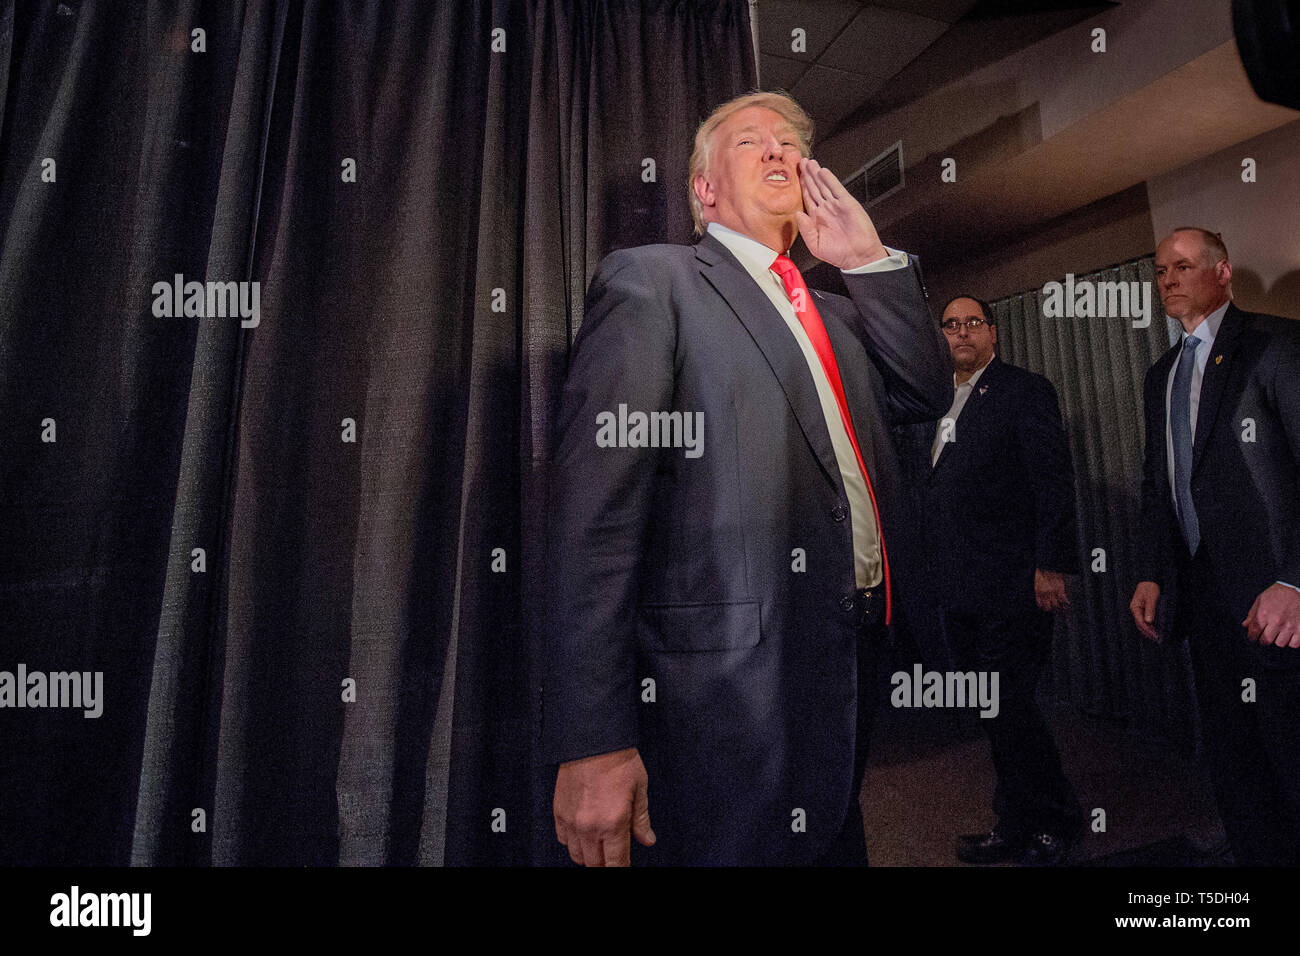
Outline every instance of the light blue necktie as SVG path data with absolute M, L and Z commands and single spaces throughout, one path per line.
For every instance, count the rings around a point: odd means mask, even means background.
M 1190 412 L 1190 398 L 1196 350 L 1202 341 L 1197 337 L 1191 334 L 1185 338 L 1173 384 L 1170 411 L 1170 423 L 1173 446 L 1175 492 L 1179 522 L 1190 553 L 1195 554 L 1200 540 L 1199 525 L 1191 492 L 1190 479 L 1192 462 L 1193 440 Z

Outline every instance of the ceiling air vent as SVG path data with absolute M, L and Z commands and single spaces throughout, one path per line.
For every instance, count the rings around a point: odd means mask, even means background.
M 867 208 L 893 194 L 905 185 L 902 157 L 902 141 L 900 140 L 852 174 L 845 183 L 846 189 Z

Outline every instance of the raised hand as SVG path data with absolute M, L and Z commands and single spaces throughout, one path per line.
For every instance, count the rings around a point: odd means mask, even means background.
M 834 174 L 814 160 L 805 157 L 799 160 L 798 169 L 805 211 L 796 213 L 798 229 L 811 253 L 819 259 L 842 269 L 852 269 L 886 257 L 888 253 L 881 241 L 870 217 L 860 202 L 850 195 Z

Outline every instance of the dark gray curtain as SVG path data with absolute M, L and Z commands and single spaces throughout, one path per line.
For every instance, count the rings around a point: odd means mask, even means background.
M 98 720 L 72 711 L 0 709 L 0 864 L 467 864 L 545 862 L 555 858 L 547 771 L 533 767 L 538 591 L 549 423 L 589 275 L 613 246 L 691 238 L 683 181 L 694 127 L 713 105 L 754 85 L 746 0 L 387 2 L 29 2 L 0 12 L 0 496 L 0 670 L 103 671 L 105 705 Z M 179 273 L 189 280 L 260 282 L 260 325 L 244 329 L 237 318 L 155 318 L 152 286 Z
M 1127 722 L 1134 730 L 1170 741 L 1187 750 L 1193 746 L 1194 722 L 1188 663 L 1183 649 L 1153 646 L 1138 635 L 1127 610 L 1136 582 L 1133 571 L 1144 441 L 1142 382 L 1147 369 L 1170 346 L 1169 327 L 1155 288 L 1153 258 L 1148 257 L 1095 273 L 1076 276 L 1076 281 L 1137 281 L 1151 284 L 1152 320 L 1147 328 L 1135 328 L 1127 318 L 1044 318 L 1041 288 L 990 303 L 998 325 L 999 353 L 1004 360 L 1047 376 L 1057 388 L 1075 469 L 1082 573 L 1071 612 L 1058 616 L 1051 677 L 1055 694 L 1090 713 Z M 1104 549 L 1105 571 L 1093 571 L 1095 549 Z

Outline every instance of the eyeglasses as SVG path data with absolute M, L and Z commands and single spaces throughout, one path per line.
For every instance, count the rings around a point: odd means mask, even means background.
M 953 335 L 957 334 L 960 329 L 963 325 L 971 332 L 975 331 L 986 324 L 991 326 L 992 322 L 983 318 L 977 317 L 969 317 L 963 320 L 955 319 L 950 319 L 941 323 L 941 327 L 946 334 Z

